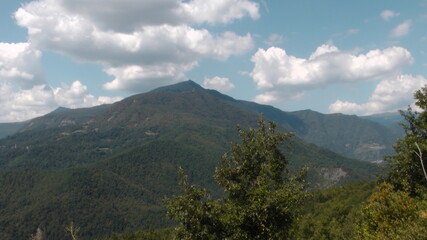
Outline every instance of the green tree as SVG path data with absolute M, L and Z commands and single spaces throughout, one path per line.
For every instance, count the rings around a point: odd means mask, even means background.
M 362 218 L 357 229 L 357 239 L 427 239 L 427 222 L 426 201 L 410 197 L 408 192 L 400 191 L 394 189 L 393 185 L 384 182 L 383 184 L 379 185 L 377 190 L 368 200 L 367 204 L 362 211 Z
M 177 238 L 186 239 L 286 239 L 290 228 L 295 220 L 298 208 L 306 196 L 304 179 L 305 169 L 291 176 L 286 167 L 288 163 L 278 147 L 292 135 L 290 134 L 277 133 L 275 124 L 270 122 L 267 127 L 265 121 L 261 119 L 257 128 L 248 130 L 238 129 L 241 142 L 232 144 L 230 152 L 223 156 L 215 172 L 215 178 L 220 187 L 225 190 L 225 197 L 213 201 L 208 191 L 200 187 L 189 184 L 187 178 L 181 169 L 181 179 L 180 184 L 183 190 L 182 195 L 166 200 L 168 216 L 173 219 L 179 221 L 180 225 L 177 229 Z
M 385 159 L 388 163 L 385 167 L 386 173 L 379 179 L 381 183 L 376 191 L 369 199 L 362 211 L 362 217 L 358 225 L 357 235 L 359 239 L 427 239 L 427 200 L 426 202 L 427 179 L 425 157 L 427 146 L 427 87 L 423 87 L 414 94 L 416 100 L 415 104 L 419 110 L 414 112 L 410 107 L 406 112 L 400 111 L 407 123 L 402 124 L 406 134 L 404 138 L 398 141 L 394 147 L 397 153 Z
M 416 101 L 415 105 L 421 110 L 417 111 L 413 111 L 410 106 L 407 111 L 401 111 L 402 116 L 406 119 L 406 123 L 402 124 L 406 134 L 404 138 L 397 141 L 396 145 L 394 147 L 396 154 L 386 158 L 387 163 L 386 172 L 382 179 L 393 185 L 396 190 L 401 190 L 409 192 L 411 196 L 418 196 L 427 188 L 426 170 L 425 168 L 426 164 L 425 159 L 427 147 L 427 87 L 423 87 L 414 94 Z

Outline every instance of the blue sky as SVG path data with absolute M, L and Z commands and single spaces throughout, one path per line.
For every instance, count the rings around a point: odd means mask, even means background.
M 338 112 L 362 115 L 393 111 L 404 108 L 413 103 L 412 93 L 427 83 L 427 0 L 399 1 L 395 0 L 361 1 L 323 0 L 316 1 L 254 0 L 191 0 L 187 1 L 169 0 L 50 0 L 28 1 L 13 0 L 0 2 L 0 108 L 0 122 L 21 121 L 44 114 L 60 106 L 74 108 L 114 102 L 130 95 L 148 91 L 157 87 L 191 79 L 205 87 L 216 89 L 235 98 L 273 105 L 285 111 L 311 109 L 324 113 Z

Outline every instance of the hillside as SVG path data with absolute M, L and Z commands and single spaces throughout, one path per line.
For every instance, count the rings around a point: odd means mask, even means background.
M 167 226 L 171 223 L 165 219 L 161 199 L 177 192 L 177 166 L 183 166 L 192 182 L 205 186 L 216 195 L 220 194 L 212 178 L 215 166 L 222 155 L 228 150 L 230 141 L 237 141 L 236 125 L 245 128 L 256 125 L 259 115 L 235 106 L 231 99 L 194 86 L 193 82 L 186 82 L 184 87 L 179 84 L 151 92 L 130 97 L 114 104 L 87 109 L 63 109 L 33 120 L 18 133 L 0 140 L 0 186 L 4 193 L 0 195 L 0 215 L 1 239 L 25 239 L 39 227 L 45 230 L 49 239 L 65 239 L 64 227 L 72 221 L 80 226 L 82 239 L 91 239 L 108 235 L 113 232 Z M 283 148 L 293 170 L 308 165 L 311 188 L 322 188 L 359 180 L 371 179 L 377 170 L 376 165 L 347 158 L 294 137 L 290 144 Z M 178 86 L 180 91 L 171 91 Z
M 28 124 L 25 122 L 18 122 L 14 123 L 0 123 L 0 139 L 12 135 L 16 133 L 23 127 Z
M 297 130 L 297 135 L 306 141 L 311 142 L 317 145 L 331 150 L 349 157 L 369 161 L 381 161 L 385 155 L 389 155 L 393 153 L 392 145 L 394 144 L 400 135 L 383 126 L 378 123 L 360 118 L 356 116 L 351 116 L 340 114 L 322 114 L 309 110 L 293 112 L 292 114 L 304 122 L 304 125 Z
M 376 122 L 386 127 L 394 132 L 399 135 L 402 136 L 404 135 L 404 130 L 400 125 L 404 120 L 404 119 L 399 112 L 389 112 L 387 113 L 377 114 L 365 116 L 361 116 L 361 118 Z
M 194 89 L 201 90 L 221 99 L 240 109 L 262 115 L 269 119 L 278 123 L 305 141 L 309 142 L 336 152 L 350 158 L 352 158 L 369 161 L 377 161 L 382 160 L 384 156 L 392 154 L 393 150 L 392 146 L 398 138 L 404 134 L 396 123 L 400 117 L 395 114 L 389 115 L 381 115 L 361 118 L 354 115 L 334 114 L 323 114 L 309 110 L 286 112 L 271 106 L 241 100 L 237 100 L 213 90 L 204 89 L 192 81 L 182 83 L 157 89 L 156 91 L 176 92 L 185 89 L 189 90 Z
M 306 110 L 291 112 L 285 112 L 271 106 L 242 101 L 236 101 L 234 104 L 240 108 L 257 113 L 262 114 L 267 118 L 272 120 L 284 126 L 288 131 L 292 131 L 299 137 L 305 141 L 309 142 L 336 152 L 350 158 L 352 158 L 369 161 L 375 161 L 382 160 L 384 156 L 392 154 L 393 150 L 392 146 L 398 138 L 402 136 L 402 132 L 396 131 L 371 120 L 343 114 L 323 114 L 310 110 Z
M 360 117 L 341 114 L 323 114 L 309 110 L 305 110 L 292 112 L 286 112 L 271 106 L 259 104 L 252 102 L 238 100 L 213 90 L 203 89 L 202 87 L 190 80 L 185 82 L 163 87 L 156 89 L 149 93 L 153 96 L 157 94 L 174 93 L 184 93 L 205 92 L 219 100 L 245 112 L 251 112 L 258 115 L 261 114 L 267 118 L 280 124 L 288 131 L 294 132 L 297 136 L 306 141 L 336 152 L 345 156 L 351 158 L 369 161 L 377 161 L 382 160 L 384 156 L 393 154 L 392 144 L 403 135 L 402 128 L 396 123 L 402 120 L 398 113 L 383 114 Z M 25 123 L 8 123 L 0 124 L 0 139 L 19 131 L 24 132 L 28 130 L 37 130 L 67 126 L 69 127 L 76 126 L 89 122 L 96 117 L 105 111 L 110 109 L 110 105 L 103 105 L 92 108 L 80 109 L 70 109 L 60 108 L 42 117 L 34 119 Z M 141 118 L 136 113 L 131 116 L 135 121 Z M 126 100 L 125 103 L 130 103 L 130 100 Z M 138 95 L 131 98 L 137 98 Z

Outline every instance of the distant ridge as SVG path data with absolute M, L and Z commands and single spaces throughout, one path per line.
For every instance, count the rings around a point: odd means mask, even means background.
M 28 122 L 14 122 L 10 123 L 0 123 L 0 139 L 1 139 L 14 134 L 24 127 L 27 123 Z

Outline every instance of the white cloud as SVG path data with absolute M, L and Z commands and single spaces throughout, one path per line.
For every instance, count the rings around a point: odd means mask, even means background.
M 54 104 L 52 100 L 52 93 L 47 86 L 44 80 L 43 73 L 40 62 L 41 58 L 41 52 L 33 48 L 30 43 L 0 43 L 0 121 L 20 121 L 43 114 L 48 112 Z
M 172 0 L 158 0 L 154 1 L 126 0 L 61 0 L 57 1 L 42 1 L 58 7 L 59 13 L 70 16 L 78 16 L 92 23 L 104 31 L 112 30 L 118 32 L 125 32 L 130 33 L 145 25 L 180 24 L 184 22 L 186 17 L 188 18 L 191 16 L 185 16 L 180 1 Z
M 200 26 L 204 24 L 226 24 L 244 17 L 259 18 L 259 4 L 249 0 L 191 0 L 187 1 L 167 0 L 125 0 L 121 1 L 109 0 L 39 0 L 24 4 L 15 12 L 14 16 L 18 25 L 27 29 L 29 43 L 0 43 L 0 66 L 1 108 L 0 121 L 14 121 L 32 118 L 52 110 L 59 105 L 67 107 L 88 107 L 99 104 L 112 102 L 121 99 L 108 97 L 94 97 L 83 83 L 75 81 L 69 85 L 63 83 L 59 88 L 53 88 L 45 81 L 40 61 L 42 50 L 49 50 L 71 57 L 77 61 L 101 64 L 106 72 L 115 79 L 104 84 L 104 88 L 111 90 L 122 90 L 132 92 L 145 91 L 158 86 L 176 82 L 185 78 L 185 73 L 195 67 L 201 59 L 207 58 L 225 60 L 231 56 L 244 53 L 254 46 L 251 35 L 240 35 L 230 32 L 213 34 Z
M 104 96 L 96 97 L 88 93 L 87 88 L 78 81 L 73 82 L 70 87 L 63 83 L 61 87 L 53 89 L 45 83 L 46 84 L 35 85 L 30 88 L 22 89 L 10 83 L 0 81 L 0 108 L 2 109 L 0 112 L 0 122 L 10 122 L 23 121 L 43 115 L 53 110 L 59 106 L 70 107 L 68 108 L 90 107 L 102 104 L 112 103 L 121 100 L 121 97 L 106 97 Z
M 383 10 L 380 14 L 381 17 L 386 21 L 390 20 L 391 19 L 400 15 L 400 13 L 392 11 L 393 10 Z
M 368 102 L 361 104 L 345 101 L 338 100 L 329 106 L 329 111 L 350 114 L 366 115 L 383 112 L 396 111 L 400 109 L 404 109 L 409 105 L 413 104 L 414 101 L 413 96 L 414 92 L 427 84 L 427 79 L 421 76 L 403 75 L 399 75 L 392 78 L 388 78 L 383 80 L 377 85 Z
M 11 122 L 22 121 L 42 115 L 47 113 L 52 110 L 56 106 L 53 100 L 53 95 L 51 89 L 45 85 L 36 85 L 31 88 L 27 89 L 22 89 L 16 90 L 11 84 L 2 82 L 4 83 L 0 83 L 0 108 L 2 109 L 0 112 L 0 122 Z
M 70 16 L 79 16 L 91 22 L 103 31 L 111 30 L 117 32 L 123 32 L 130 33 L 136 31 L 143 26 L 177 25 L 197 23 L 198 24 L 207 23 L 211 24 L 222 23 L 228 23 L 236 19 L 240 19 L 248 15 L 254 19 L 259 18 L 259 4 L 246 0 L 192 0 L 188 1 L 166 0 L 123 0 L 119 1 L 115 0 L 61 0 L 57 1 L 51 0 L 45 0 L 44 3 L 57 5 L 62 8 L 60 12 L 66 13 Z
M 260 49 L 253 55 L 251 60 L 254 64 L 254 68 L 250 74 L 259 89 L 265 91 L 254 99 L 264 103 L 269 103 L 280 102 L 300 96 L 303 91 L 313 89 L 340 82 L 354 82 L 372 80 L 380 80 L 400 73 L 402 69 L 412 63 L 413 59 L 409 51 L 400 47 L 392 47 L 382 50 L 376 49 L 363 54 L 357 55 L 353 53 L 345 52 L 340 51 L 337 47 L 331 44 L 324 44 L 316 49 L 308 59 L 300 58 L 288 55 L 284 49 L 273 47 L 266 50 Z
M 235 19 L 239 19 L 243 18 L 247 14 L 253 19 L 259 19 L 259 4 L 251 1 L 245 0 L 192 0 L 186 3 L 182 3 L 182 6 L 185 12 L 194 19 L 197 23 L 201 23 L 206 22 L 213 24 L 218 22 L 221 23 L 227 23 Z
M 411 25 L 412 25 L 412 21 L 411 20 L 407 20 L 402 23 L 396 26 L 392 31 L 390 35 L 392 37 L 401 37 L 407 35 L 409 33 Z
M 221 92 L 227 92 L 235 88 L 235 85 L 227 78 L 220 77 L 216 76 L 217 77 L 209 78 L 205 78 L 203 82 L 203 86 L 204 88 L 213 89 L 217 90 Z
M 196 65 L 196 62 L 191 62 L 187 64 L 178 64 L 171 63 L 143 66 L 136 65 L 119 67 L 114 67 L 106 68 L 105 72 L 110 75 L 115 76 L 115 79 L 104 84 L 104 88 L 108 90 L 122 90 L 129 91 L 130 89 L 134 92 L 140 92 L 148 89 L 152 89 L 158 86 L 162 86 L 167 85 L 172 82 L 177 82 L 184 78 L 184 73 L 192 68 Z
M 30 41 L 40 49 L 54 51 L 84 62 L 94 62 L 102 65 L 107 73 L 114 76 L 114 80 L 104 85 L 107 90 L 122 90 L 132 92 L 144 90 L 148 87 L 154 87 L 179 81 L 183 79 L 186 72 L 195 67 L 200 60 L 206 58 L 225 60 L 232 55 L 243 54 L 254 46 L 252 38 L 249 34 L 241 36 L 231 32 L 225 32 L 221 34 L 211 34 L 208 30 L 201 28 L 196 28 L 192 25 L 205 23 L 214 24 L 219 23 L 224 24 L 249 15 L 253 19 L 259 18 L 258 3 L 246 0 L 193 0 L 184 2 L 173 0 L 152 0 L 148 1 L 130 0 L 119 1 L 83 0 L 41 0 L 24 5 L 14 14 L 19 25 L 28 29 Z
M 42 69 L 40 64 L 41 52 L 32 48 L 29 43 L 4 43 L 0 42 L 0 82 L 5 82 L 12 83 L 22 88 L 30 88 L 37 84 L 42 84 L 45 82 L 41 79 L 43 78 Z
M 29 43 L 0 43 L 0 122 L 22 121 L 42 115 L 51 111 L 59 105 L 70 107 L 92 106 L 117 100 L 117 98 L 110 98 L 102 97 L 96 98 L 86 92 L 86 87 L 77 82 L 73 83 L 69 89 L 57 89 L 54 91 L 45 80 L 41 64 L 41 51 L 37 50 Z
M 108 97 L 102 96 L 97 98 L 87 92 L 87 86 L 83 85 L 80 81 L 74 81 L 70 86 L 62 82 L 61 88 L 53 88 L 54 97 L 57 105 L 72 108 L 90 107 L 98 105 L 112 103 L 118 101 L 122 99 L 121 97 Z
M 299 100 L 303 99 L 305 94 L 302 91 L 302 89 L 297 90 L 290 88 L 288 90 L 284 89 L 279 91 L 271 90 L 273 91 L 267 91 L 263 93 L 258 95 L 253 99 L 255 102 L 263 104 L 278 103 L 282 102 L 286 100 Z

